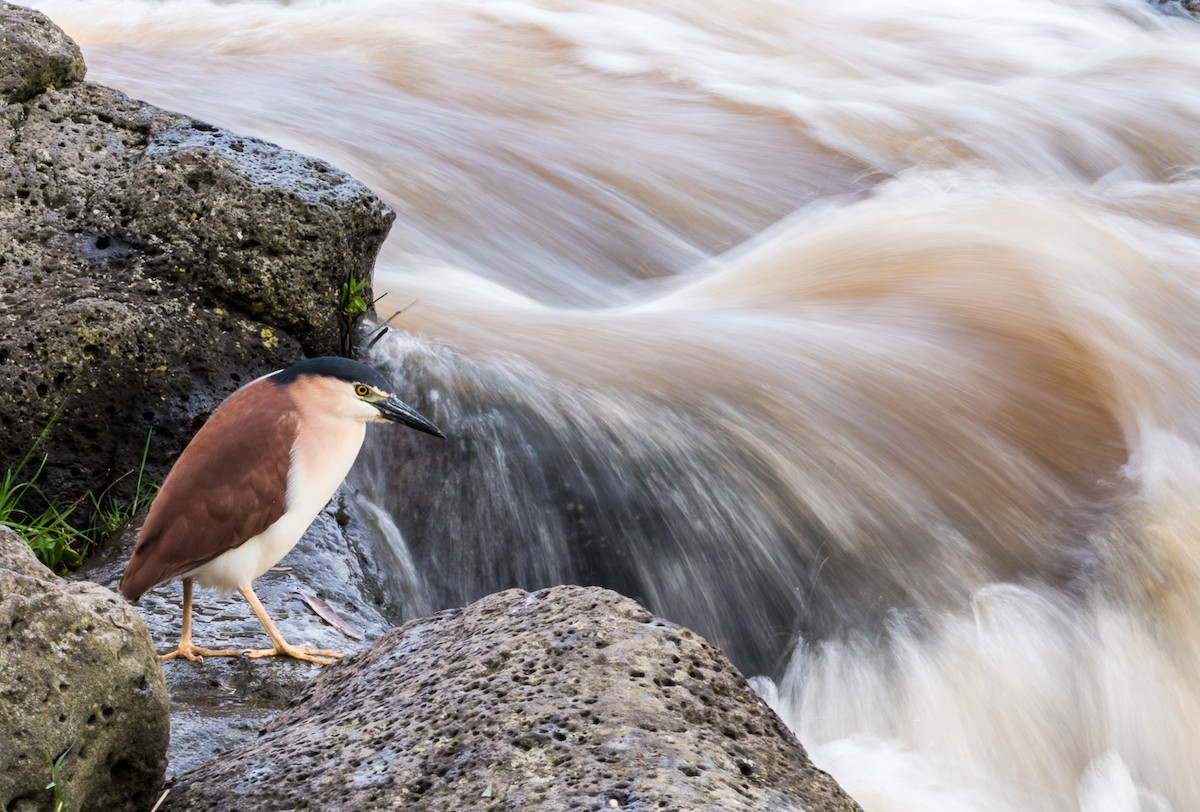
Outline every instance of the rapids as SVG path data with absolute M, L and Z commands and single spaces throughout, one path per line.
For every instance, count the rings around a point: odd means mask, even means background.
M 82 45 L 91 78 L 162 106 L 324 158 L 364 180 L 398 212 L 375 275 L 380 312 L 400 328 L 374 346 L 374 358 L 451 438 L 439 446 L 380 431 L 352 477 L 392 565 L 392 600 L 404 617 L 464 603 L 498 589 L 570 582 L 606 584 L 697 630 L 730 652 L 824 766 L 870 811 L 1117 812 L 1200 810 L 1200 408 L 1200 24 L 1137 0 L 611 0 L 367 0 L 209 3 L 196 0 L 48 0 L 36 3 Z

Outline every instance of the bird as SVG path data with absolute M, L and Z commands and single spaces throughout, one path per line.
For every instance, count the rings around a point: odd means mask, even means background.
M 444 435 L 434 424 L 396 396 L 384 376 L 370 366 L 342 357 L 315 357 L 268 374 L 241 387 L 221 403 L 178 456 L 151 505 L 117 589 L 133 604 L 148 590 L 182 576 L 183 606 L 180 642 L 174 650 L 159 656 L 162 661 L 179 658 L 199 663 L 206 656 L 245 656 L 253 658 L 282 655 L 322 665 L 333 664 L 341 653 L 286 642 L 252 589 L 252 581 L 279 562 L 296 544 L 347 475 L 363 444 L 367 422 L 395 422 L 443 439 Z M 272 648 L 247 650 L 202 648 L 192 644 L 192 581 L 204 587 L 243 595 L 267 632 Z

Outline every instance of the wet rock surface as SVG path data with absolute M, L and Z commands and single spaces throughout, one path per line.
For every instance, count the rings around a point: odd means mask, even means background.
M 364 648 L 394 625 L 385 615 L 375 577 L 364 569 L 366 540 L 347 521 L 346 512 L 355 510 L 353 495 L 343 490 L 316 520 L 297 546 L 279 565 L 286 571 L 269 571 L 253 583 L 256 593 L 287 640 L 348 654 Z M 171 701 L 171 735 L 167 776 L 176 776 L 221 753 L 252 740 L 267 721 L 306 688 L 323 667 L 286 658 L 209 657 L 199 664 L 177 659 L 162 664 Z M 269 647 L 270 640 L 243 597 L 196 588 L 193 594 L 193 638 L 197 645 L 212 648 L 252 649 Z M 171 651 L 180 638 L 183 591 L 179 579 L 149 591 L 133 609 L 145 623 L 159 652 Z M 116 589 L 136 537 L 142 516 L 77 576 Z M 323 599 L 350 630 L 360 632 L 362 639 L 353 638 L 321 619 L 299 593 Z
M 338 352 L 337 290 L 348 272 L 367 278 L 394 215 L 373 193 L 344 173 L 320 161 L 131 99 L 118 91 L 83 81 L 84 65 L 76 45 L 39 12 L 0 2 L 0 221 L 0 459 L 15 465 L 58 413 L 44 451 L 49 458 L 39 485 L 54 499 L 72 502 L 88 489 L 100 493 L 138 466 L 149 429 L 154 428 L 146 474 L 159 481 L 190 436 L 221 400 L 240 385 L 307 355 Z M 129 477 L 117 484 L 118 493 L 133 486 Z
M 516 589 L 486 597 L 464 609 L 443 612 L 391 631 L 366 650 L 326 670 L 252 742 L 179 777 L 164 808 L 174 810 L 241 808 L 312 810 L 355 809 L 494 810 L 855 810 L 859 808 L 827 775 L 812 766 L 800 744 L 719 651 L 692 632 L 655 617 L 635 602 L 600 588 L 558 587 L 531 594 Z
M 0 742 L 0 807 L 12 812 L 54 809 L 55 789 L 47 789 L 52 780 L 51 762 L 63 758 L 52 774 L 58 792 L 71 810 L 149 809 L 157 796 L 166 764 L 169 724 L 166 687 L 149 637 L 132 607 L 116 594 L 93 583 L 62 581 L 36 561 L 26 542 L 6 527 L 0 527 Z

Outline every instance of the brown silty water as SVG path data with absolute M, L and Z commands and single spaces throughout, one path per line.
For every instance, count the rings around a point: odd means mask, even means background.
M 1197 535 L 1200 339 L 1200 140 L 1200 27 L 1137 2 L 861 2 L 353 3 L 38 3 L 82 45 L 92 78 L 158 104 L 316 155 L 351 172 L 383 196 L 399 215 L 376 269 L 381 316 L 404 310 L 374 356 L 451 438 L 434 451 L 397 432 L 364 453 L 353 483 L 379 509 L 380 547 L 395 561 L 394 602 L 412 616 L 501 589 L 583 581 L 615 587 L 721 644 L 766 692 L 814 755 L 868 810 L 1184 810 L 1200 807 L 1197 742 L 1200 605 Z

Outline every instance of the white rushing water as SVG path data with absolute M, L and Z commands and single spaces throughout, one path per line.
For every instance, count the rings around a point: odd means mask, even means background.
M 496 588 L 588 580 L 621 589 L 718 642 L 746 668 L 813 755 L 870 812 L 933 810 L 1127 812 L 1200 809 L 1200 397 L 1200 24 L 1133 0 L 767 0 L 198 2 L 48 0 L 36 3 L 82 45 L 91 78 L 157 104 L 330 160 L 374 188 L 399 214 L 376 270 L 383 314 L 408 306 L 377 357 L 452 437 L 442 450 L 423 450 L 406 437 L 371 450 L 358 477 L 400 567 L 395 600 L 411 613 L 464 602 Z

